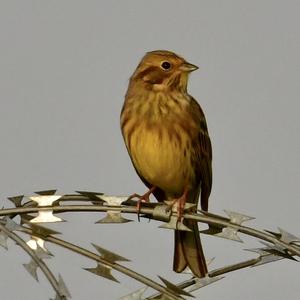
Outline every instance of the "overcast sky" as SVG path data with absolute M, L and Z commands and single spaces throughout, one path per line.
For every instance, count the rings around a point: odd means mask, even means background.
M 23 194 L 30 195 L 37 190 L 56 188 L 62 193 L 70 193 L 76 190 L 100 191 L 108 194 L 127 195 L 137 192 L 142 193 L 146 190 L 135 173 L 123 143 L 119 127 L 119 116 L 130 75 L 146 51 L 158 49 L 168 49 L 176 52 L 201 68 L 190 77 L 189 91 L 200 103 L 206 114 L 213 147 L 213 163 L 214 179 L 209 208 L 212 212 L 222 214 L 224 209 L 240 212 L 258 218 L 248 224 L 258 228 L 275 230 L 278 226 L 300 236 L 299 220 L 300 144 L 299 138 L 300 82 L 300 1 L 294 1 L 92 1 L 28 1 L 2 0 L 0 4 L 0 140 L 0 174 L 2 206 L 10 206 L 5 197 Z M 122 225 L 94 225 L 101 214 L 68 214 L 63 216 L 68 222 L 51 226 L 64 232 L 63 238 L 91 249 L 90 241 L 133 260 L 127 266 L 154 279 L 160 275 L 174 282 L 185 280 L 186 276 L 172 272 L 173 246 L 173 232 L 157 228 L 160 223 L 143 221 Z M 297 263 L 285 260 L 261 267 L 234 272 L 222 280 L 195 293 L 198 299 L 207 300 L 298 299 L 300 294 L 300 269 Z M 55 255 L 48 264 L 55 274 L 61 273 L 75 300 L 118 299 L 143 285 L 114 272 L 122 284 L 117 284 L 93 275 L 80 268 L 95 267 L 94 263 L 51 245 L 47 246 Z M 8 252 L 0 248 L 1 267 L 0 278 L 0 299 L 48 299 L 55 295 L 40 272 L 40 283 L 36 283 L 21 266 L 30 259 L 10 241 Z M 249 238 L 242 244 L 210 237 L 202 237 L 207 258 L 216 257 L 211 269 L 256 256 L 242 249 L 260 246 L 256 240 Z

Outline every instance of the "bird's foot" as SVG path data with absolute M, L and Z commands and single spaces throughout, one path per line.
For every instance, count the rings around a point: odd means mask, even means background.
M 127 200 L 130 200 L 136 198 L 138 199 L 137 202 L 136 208 L 138 217 L 138 221 L 140 221 L 140 213 L 142 202 L 145 202 L 149 203 L 150 201 L 150 196 L 154 191 L 156 187 L 151 187 L 145 194 L 141 195 L 140 195 L 136 193 L 132 194 Z
M 183 195 L 178 198 L 176 198 L 172 199 L 170 204 L 168 206 L 167 211 L 168 211 L 172 210 L 175 204 L 177 204 L 177 210 L 178 218 L 177 222 L 181 222 L 183 218 L 185 204 L 187 200 L 188 191 L 186 189 L 183 194 Z

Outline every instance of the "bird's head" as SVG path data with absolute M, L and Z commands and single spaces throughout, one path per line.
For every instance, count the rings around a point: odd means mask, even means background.
M 144 84 L 149 88 L 153 90 L 161 91 L 162 90 L 177 89 L 181 91 L 186 91 L 187 86 L 187 82 L 189 73 L 193 71 L 198 69 L 198 67 L 185 61 L 186 60 L 172 52 L 164 50 L 155 50 L 147 53 L 142 59 L 134 73 L 131 78 L 132 83 L 138 82 Z

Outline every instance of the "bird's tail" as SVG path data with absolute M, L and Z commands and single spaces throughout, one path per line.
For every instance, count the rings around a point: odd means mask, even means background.
M 179 273 L 183 271 L 188 266 L 195 276 L 200 278 L 206 276 L 207 272 L 207 267 L 205 258 L 201 243 L 197 222 L 190 220 L 185 220 L 183 223 L 193 231 L 183 231 L 175 230 L 175 243 L 174 256 L 173 267 L 174 271 Z

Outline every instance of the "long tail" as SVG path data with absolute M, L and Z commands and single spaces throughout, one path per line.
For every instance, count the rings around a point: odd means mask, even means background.
M 207 267 L 205 258 L 200 239 L 197 222 L 189 220 L 185 220 L 184 224 L 190 228 L 193 232 L 175 230 L 175 243 L 174 256 L 173 267 L 174 271 L 179 273 L 183 271 L 188 266 L 196 277 L 205 277 L 207 273 Z
M 190 220 L 183 220 L 183 223 L 193 231 L 183 231 L 175 230 L 175 244 L 174 251 L 173 270 L 179 273 L 183 271 L 188 266 L 196 277 L 205 277 L 208 271 L 204 254 L 201 243 L 197 222 Z M 203 189 L 201 195 L 201 204 L 202 209 L 207 210 L 207 206 L 210 190 Z M 190 192 L 188 196 L 189 198 L 187 202 L 194 203 L 198 200 L 199 194 L 199 188 Z M 161 202 L 166 199 L 166 195 L 161 189 L 157 188 L 154 192 L 154 194 L 158 201 Z

